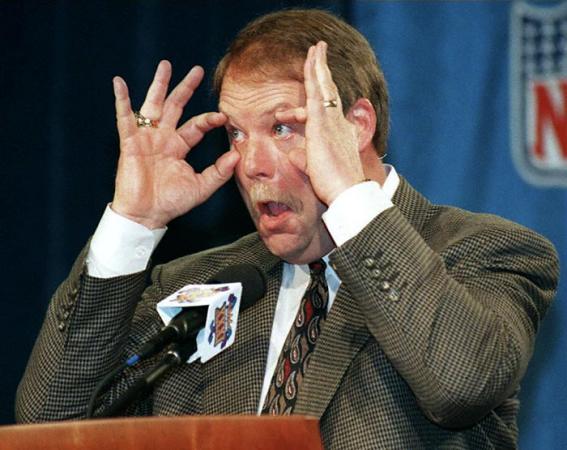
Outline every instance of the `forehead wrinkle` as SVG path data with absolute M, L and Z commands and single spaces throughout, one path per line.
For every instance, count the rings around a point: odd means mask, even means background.
M 265 111 L 261 111 L 258 115 L 259 119 L 270 118 L 275 118 L 276 112 L 283 111 L 297 107 L 288 102 L 279 102 L 279 103 Z M 219 105 L 219 111 L 226 115 L 230 123 L 235 125 L 239 127 L 237 118 L 231 115 L 225 110 L 223 110 L 222 105 L 222 101 Z
M 220 97 L 218 107 L 229 119 L 236 119 L 231 113 L 242 112 L 247 115 L 254 115 L 259 117 L 270 116 L 274 116 L 276 111 L 289 109 L 301 106 L 305 103 L 305 93 L 297 89 L 298 86 L 288 84 L 288 82 L 295 82 L 295 80 L 286 80 L 282 83 L 281 81 L 269 80 L 262 82 L 239 82 L 239 80 L 227 79 L 221 89 Z M 226 86 L 226 82 L 233 87 L 227 91 Z M 286 97 L 278 102 L 278 97 Z M 303 87 L 302 83 L 297 82 L 299 86 Z M 277 102 L 273 105 L 269 104 L 273 101 Z M 266 104 L 264 111 L 261 107 Z M 288 99 L 292 97 L 291 101 Z

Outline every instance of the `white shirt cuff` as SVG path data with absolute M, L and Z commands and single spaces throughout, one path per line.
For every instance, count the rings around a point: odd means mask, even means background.
M 101 278 L 108 278 L 135 273 L 145 270 L 150 259 L 151 255 L 168 228 L 151 230 L 116 213 L 108 205 L 92 238 L 87 258 L 87 269 L 90 276 Z
M 328 209 L 322 216 L 324 222 L 336 245 L 340 246 L 356 235 L 372 220 L 380 213 L 393 206 L 393 204 L 390 199 L 377 182 L 373 181 L 367 181 L 355 185 L 344 191 L 330 204 Z

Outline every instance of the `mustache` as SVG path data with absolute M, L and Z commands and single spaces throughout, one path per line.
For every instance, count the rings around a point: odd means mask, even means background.
M 259 214 L 256 207 L 257 203 L 275 202 L 282 203 L 288 206 L 293 212 L 300 213 L 303 209 L 303 202 L 298 198 L 290 194 L 290 193 L 275 189 L 272 186 L 260 183 L 252 185 L 248 193 L 250 205 L 250 209 L 253 215 Z

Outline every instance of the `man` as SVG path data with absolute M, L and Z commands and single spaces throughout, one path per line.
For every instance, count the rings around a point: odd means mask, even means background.
M 514 448 L 517 441 L 518 386 L 530 358 L 538 325 L 554 295 L 558 273 L 555 251 L 545 239 L 528 230 L 499 218 L 431 204 L 382 161 L 389 127 L 386 84 L 369 44 L 357 31 L 328 13 L 312 10 L 272 13 L 249 24 L 237 37 L 218 67 L 214 78 L 220 94 L 219 112 L 204 113 L 177 127 L 182 110 L 203 77 L 202 68 L 193 68 L 182 82 L 167 96 L 171 66 L 161 61 L 139 114 L 133 114 L 124 80 L 113 80 L 121 148 L 115 195 L 94 236 L 55 295 L 18 393 L 17 416 L 21 422 L 83 417 L 88 400 L 98 381 L 160 328 L 155 303 L 188 283 L 202 283 L 222 268 L 244 261 L 259 267 L 269 277 L 266 295 L 253 307 L 241 313 L 235 345 L 206 363 L 187 364 L 157 385 L 151 397 L 132 406 L 130 414 L 308 414 L 319 418 L 325 448 Z M 144 288 L 149 257 L 169 221 L 199 205 L 234 174 L 258 231 L 230 245 L 176 260 L 153 270 L 151 287 Z M 230 150 L 199 175 L 183 159 L 209 129 L 224 125 L 230 138 Z M 151 362 L 127 371 L 112 387 L 108 403 Z M 306 316 L 314 325 L 305 334 Z

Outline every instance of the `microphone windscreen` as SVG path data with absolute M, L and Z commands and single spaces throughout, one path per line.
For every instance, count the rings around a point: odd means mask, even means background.
M 253 305 L 261 298 L 265 295 L 266 287 L 266 278 L 264 273 L 258 268 L 250 264 L 237 264 L 225 268 L 209 279 L 208 283 L 231 283 L 238 282 L 242 283 L 242 296 L 240 308 L 245 309 Z

